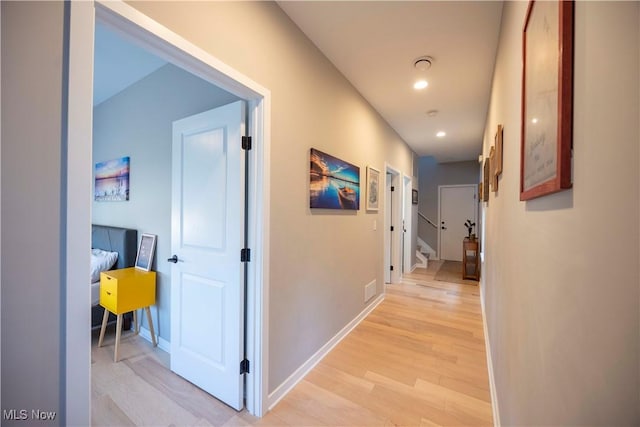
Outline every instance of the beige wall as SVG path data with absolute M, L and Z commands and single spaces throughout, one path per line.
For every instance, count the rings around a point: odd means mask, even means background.
M 639 3 L 575 2 L 575 48 L 573 189 L 526 202 L 519 202 L 520 86 L 522 64 L 521 39 L 527 2 L 505 2 L 501 34 L 483 151 L 487 155 L 499 122 L 504 125 L 504 172 L 500 180 L 499 193 L 490 193 L 490 200 L 483 210 L 486 222 L 485 257 L 482 282 L 498 400 L 502 425 L 627 425 L 640 423 L 638 374 L 640 337 L 639 318 L 639 128 Z
M 410 176 L 413 171 L 413 153 L 333 66 L 273 2 L 205 2 L 197 3 L 133 2 L 133 6 L 269 89 L 272 95 L 270 252 L 269 388 L 271 392 L 364 308 L 364 285 L 376 279 L 378 293 L 383 291 L 383 208 L 377 214 L 366 213 L 363 208 L 355 214 L 310 211 L 308 192 L 309 149 L 313 147 L 359 166 L 363 183 L 366 165 L 371 165 L 383 171 L 386 162 Z M 373 231 L 373 220 L 378 222 L 377 231 Z
M 1 195 L 2 213 L 1 234 L 2 256 L 1 309 L 2 344 L 1 365 L 2 410 L 25 409 L 31 418 L 31 408 L 58 413 L 54 421 L 37 421 L 38 425 L 64 425 L 64 375 L 61 367 L 64 359 L 61 315 L 65 312 L 60 302 L 64 293 L 62 286 L 65 260 L 60 248 L 64 233 L 61 219 L 64 215 L 62 180 L 63 175 L 62 144 L 64 108 L 63 103 L 63 24 L 64 8 L 62 2 L 2 2 L 2 71 L 2 118 L 2 182 Z M 3 418 L 0 424 L 8 426 L 35 423 Z

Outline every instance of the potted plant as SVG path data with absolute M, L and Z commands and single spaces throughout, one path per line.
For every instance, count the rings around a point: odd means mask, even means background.
M 470 220 L 468 218 L 464 224 L 468 231 L 468 239 L 472 241 L 476 238 L 475 234 L 472 233 L 475 226 L 476 225 L 475 222 L 473 222 Z

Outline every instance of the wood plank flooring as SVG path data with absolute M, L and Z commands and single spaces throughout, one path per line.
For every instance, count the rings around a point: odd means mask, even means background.
M 388 286 L 385 300 L 340 343 L 265 417 L 258 419 L 243 411 L 235 411 L 169 371 L 169 355 L 139 337 L 129 334 L 123 334 L 121 346 L 121 362 L 113 364 L 113 332 L 107 336 L 106 345 L 97 349 L 97 335 L 92 347 L 92 424 L 98 426 L 183 426 L 426 426 L 449 425 L 493 425 L 478 286 L 448 283 L 432 280 L 439 263 L 431 261 L 429 270 L 420 269 L 405 278 L 402 284 Z

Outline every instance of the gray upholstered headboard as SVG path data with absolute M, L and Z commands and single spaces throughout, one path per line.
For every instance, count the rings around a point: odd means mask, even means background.
M 97 225 L 92 225 L 92 248 L 96 248 L 116 252 L 118 253 L 118 258 L 116 264 L 113 268 L 118 269 L 134 266 L 137 253 L 137 230 L 109 226 Z

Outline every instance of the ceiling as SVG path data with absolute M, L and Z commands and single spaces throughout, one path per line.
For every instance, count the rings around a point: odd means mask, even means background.
M 96 22 L 94 61 L 94 106 L 99 104 L 155 71 L 168 63 L 134 44 L 129 42 L 115 33 L 107 29 L 102 25 Z
M 279 5 L 284 11 L 410 146 L 420 156 L 432 155 L 440 162 L 475 160 L 480 154 L 498 40 L 502 7 L 501 1 L 279 1 Z M 163 66 L 167 63 L 97 23 L 95 48 L 94 106 L 100 103 Z M 432 67 L 421 73 L 414 66 L 415 59 L 425 55 L 432 57 Z M 424 76 L 430 85 L 421 91 L 413 90 L 413 82 Z M 447 132 L 444 138 L 435 136 L 438 131 Z M 433 118 L 426 114 L 432 110 L 439 111 Z
M 397 1 L 381 2 L 375 1 L 278 1 L 279 5 L 296 24 L 409 145 L 420 156 L 431 155 L 441 162 L 475 160 L 480 155 L 488 106 L 502 11 L 502 1 L 424 1 L 411 2 Z M 425 54 L 433 58 L 431 68 L 421 73 L 414 66 L 414 61 Z M 413 90 L 413 84 L 419 76 L 425 77 L 430 86 L 420 91 Z M 446 136 L 440 138 L 435 135 L 439 131 L 446 131 Z M 426 114 L 432 110 L 439 111 L 433 118 Z

